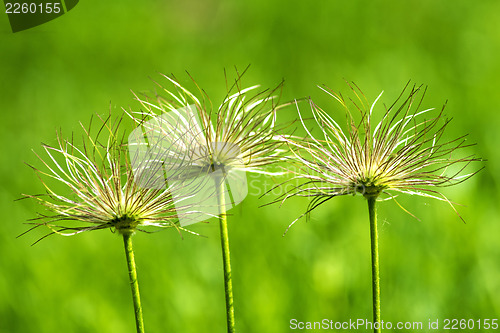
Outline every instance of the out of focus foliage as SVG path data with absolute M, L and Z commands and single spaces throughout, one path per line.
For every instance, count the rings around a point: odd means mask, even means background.
M 348 91 L 344 79 L 356 82 L 371 102 L 384 89 L 383 102 L 390 104 L 409 79 L 429 86 L 423 106 L 440 108 L 447 99 L 446 115 L 454 118 L 448 132 L 449 140 L 468 132 L 470 141 L 478 144 L 467 151 L 487 159 L 486 168 L 470 180 L 446 192 L 467 223 L 463 223 L 446 203 L 414 197 L 398 197 L 399 202 L 421 220 L 416 220 L 390 201 L 379 204 L 382 316 L 385 321 L 423 321 L 448 318 L 484 319 L 500 317 L 500 232 L 498 187 L 500 180 L 500 99 L 497 93 L 500 74 L 500 3 L 496 1 L 326 1 L 126 1 L 117 2 L 83 1 L 62 17 L 33 29 L 11 34 L 6 14 L 0 14 L 0 125 L 1 228 L 0 233 L 0 332 L 16 333 L 75 332 L 134 332 L 135 326 L 121 238 L 105 230 L 70 237 L 52 236 L 31 247 L 31 243 L 45 234 L 41 229 L 15 239 L 29 227 L 22 223 L 42 208 L 30 200 L 15 201 L 23 193 L 38 194 L 44 191 L 34 172 L 22 162 L 42 167 L 32 150 L 41 153 L 40 142 L 54 144 L 57 130 L 62 129 L 63 134 L 80 133 L 79 122 L 88 123 L 91 113 L 119 112 L 121 107 L 138 108 L 130 89 L 138 92 L 155 88 L 150 78 L 159 79 L 158 72 L 175 75 L 180 81 L 189 82 L 188 71 L 217 105 L 226 92 L 224 68 L 231 79 L 235 65 L 241 70 L 251 64 L 242 82 L 273 87 L 285 78 L 282 101 L 309 96 L 325 109 L 339 111 L 333 102 L 315 86 L 322 83 L 337 91 Z M 260 207 L 280 192 L 258 199 L 278 178 L 249 177 L 249 197 L 230 213 L 230 234 L 237 327 L 241 332 L 289 332 L 291 318 L 305 321 L 371 319 L 370 248 L 366 202 L 361 196 L 336 198 L 312 213 L 309 221 L 301 220 L 282 238 L 287 225 L 305 211 L 307 200 L 291 200 L 280 208 L 276 205 Z M 147 332 L 224 332 L 225 311 L 218 225 L 214 220 L 191 227 L 208 238 L 184 234 L 182 238 L 172 229 L 154 234 L 136 234 L 134 241 Z M 278 121 L 296 120 L 296 111 L 292 107 L 283 110 Z

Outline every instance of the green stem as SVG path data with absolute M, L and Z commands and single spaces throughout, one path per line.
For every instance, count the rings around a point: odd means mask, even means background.
M 134 306 L 136 323 L 137 331 L 139 333 L 144 333 L 144 327 L 142 310 L 139 291 L 136 267 L 133 250 L 132 243 L 132 233 L 126 231 L 123 235 L 125 250 L 126 258 L 128 267 L 130 283 L 131 287 Z
M 372 283 L 373 305 L 373 322 L 374 326 L 378 322 L 377 328 L 374 328 L 374 332 L 376 333 L 380 332 L 380 322 L 381 318 L 380 311 L 380 288 L 379 265 L 378 242 L 377 222 L 376 207 L 376 196 L 367 196 L 370 224 L 371 250 L 372 272 Z
M 224 178 L 220 178 L 215 180 L 216 182 L 219 211 L 221 242 L 223 262 L 224 272 L 225 294 L 226 305 L 227 325 L 228 333 L 235 333 L 234 307 L 233 302 L 232 279 L 231 274 L 230 253 L 226 211 L 225 207 Z

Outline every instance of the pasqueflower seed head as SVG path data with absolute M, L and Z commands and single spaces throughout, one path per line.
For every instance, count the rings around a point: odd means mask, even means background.
M 136 174 L 147 173 L 156 173 L 151 177 L 158 180 L 151 185 L 156 187 L 197 178 L 203 184 L 192 182 L 191 185 L 197 184 L 198 193 L 192 201 L 203 203 L 203 210 L 209 215 L 217 215 L 216 190 L 218 182 L 224 181 L 226 210 L 240 203 L 247 194 L 246 172 L 275 175 L 265 167 L 280 160 L 285 152 L 283 141 L 278 140 L 276 124 L 277 110 L 285 105 L 279 104 L 275 95 L 282 85 L 272 90 L 259 90 L 259 86 L 241 88 L 241 74 L 232 84 L 228 85 L 227 94 L 220 105 L 214 110 L 212 104 L 204 91 L 197 86 L 199 93 L 198 97 L 182 85 L 173 77 L 162 75 L 173 88 L 168 89 L 158 83 L 159 93 L 152 97 L 147 95 L 135 96 L 144 108 L 139 112 L 131 112 L 132 117 L 136 119 L 138 126 L 129 136 L 129 148 L 133 154 L 141 155 L 141 167 L 133 165 Z M 181 221 L 181 225 L 197 222 L 193 219 L 189 221 Z M 200 215 L 198 221 L 205 220 L 206 216 Z
M 359 193 L 368 198 L 384 194 L 393 199 L 395 193 L 403 193 L 434 198 L 451 203 L 439 190 L 440 187 L 455 185 L 471 177 L 474 173 L 463 172 L 471 162 L 480 160 L 471 155 L 456 157 L 457 153 L 473 145 L 467 143 L 465 135 L 452 140 L 444 140 L 444 133 L 451 120 L 444 116 L 444 106 L 439 112 L 432 109 L 420 109 L 425 92 L 421 87 L 412 86 L 408 83 L 402 93 L 392 105 L 386 108 L 379 122 L 374 121 L 374 110 L 382 92 L 370 106 L 361 91 L 354 85 L 350 85 L 354 98 L 347 99 L 327 88 L 319 87 L 337 101 L 345 112 L 346 126 L 342 127 L 332 116 L 334 112 L 327 112 L 310 100 L 309 102 L 315 121 L 315 127 L 321 130 L 321 137 L 314 137 L 299 110 L 299 117 L 307 134 L 305 138 L 290 136 L 282 136 L 282 140 L 286 142 L 291 150 L 298 169 L 295 173 L 294 179 L 306 180 L 278 199 L 283 201 L 293 196 L 313 197 L 307 212 L 309 212 L 323 202 L 336 196 Z
M 189 215 L 189 207 L 180 205 L 175 209 L 171 194 L 172 188 L 157 189 L 138 186 L 133 173 L 131 160 L 135 156 L 128 156 L 125 142 L 120 134 L 121 118 L 114 120 L 109 116 L 105 118 L 98 117 L 100 123 L 95 137 L 91 133 L 91 126 L 87 129 L 82 125 L 84 132 L 82 145 L 75 144 L 73 139 L 65 140 L 59 132 L 56 146 L 42 145 L 47 157 L 38 156 L 44 166 L 43 170 L 32 166 L 39 176 L 46 190 L 45 194 L 23 196 L 35 199 L 47 209 L 36 218 L 30 220 L 34 227 L 47 226 L 52 230 L 51 234 L 73 235 L 91 230 L 108 229 L 122 233 L 132 233 L 137 230 L 144 231 L 143 227 L 151 226 L 160 228 L 171 227 L 179 228 L 177 221 L 179 214 Z M 145 184 L 154 180 L 142 178 L 140 182 Z M 67 191 L 59 191 L 60 185 Z M 58 190 L 52 190 L 57 184 Z

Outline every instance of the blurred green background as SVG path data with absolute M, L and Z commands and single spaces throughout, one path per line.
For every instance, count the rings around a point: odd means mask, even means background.
M 446 203 L 411 197 L 400 198 L 401 203 L 422 220 L 418 222 L 392 202 L 379 204 L 382 316 L 385 321 L 423 321 L 449 318 L 480 319 L 500 318 L 500 232 L 498 187 L 500 180 L 500 99 L 498 94 L 500 71 L 500 1 L 452 1 L 416 0 L 404 1 L 227 1 L 124 1 L 117 2 L 83 1 L 65 15 L 39 27 L 13 34 L 5 14 L 0 14 L 0 76 L 1 158 L 0 297 L 0 332 L 135 332 L 122 240 L 107 230 L 70 237 L 53 236 L 33 246 L 29 245 L 44 233 L 40 230 L 15 238 L 29 227 L 23 224 L 41 208 L 30 200 L 15 201 L 22 193 L 37 194 L 44 191 L 34 172 L 22 162 L 41 166 L 32 150 L 41 152 L 40 142 L 55 144 L 56 131 L 81 133 L 78 122 L 88 123 L 91 114 L 138 107 L 130 91 L 154 89 L 151 78 L 159 79 L 158 73 L 173 74 L 187 83 L 186 69 L 218 104 L 225 94 L 224 69 L 231 73 L 252 64 L 243 82 L 271 87 L 285 79 L 282 101 L 309 95 L 325 109 L 335 104 L 315 86 L 323 83 L 337 91 L 348 91 L 344 79 L 355 81 L 371 102 L 383 90 L 385 103 L 390 103 L 409 79 L 429 86 L 424 107 L 440 107 L 448 99 L 446 114 L 454 119 L 445 137 L 451 139 L 468 132 L 470 141 L 478 144 L 467 151 L 487 159 L 484 170 L 465 183 L 445 191 L 450 199 L 465 206 L 456 206 L 468 224 L 464 224 Z M 283 206 L 257 207 L 273 198 L 258 199 L 258 193 L 272 182 L 261 178 L 249 178 L 254 187 L 245 201 L 233 211 L 229 222 L 237 328 L 239 332 L 289 332 L 292 317 L 302 321 L 371 319 L 371 280 L 369 231 L 365 199 L 359 196 L 333 199 L 313 213 L 309 222 L 301 220 L 282 238 L 286 226 L 303 212 L 308 201 L 292 200 Z M 191 227 L 208 238 L 185 234 L 183 239 L 170 230 L 149 235 L 141 233 L 134 237 L 146 329 L 150 332 L 225 332 L 225 310 L 218 225 L 214 220 Z M 291 120 L 297 113 L 290 107 L 282 119 Z

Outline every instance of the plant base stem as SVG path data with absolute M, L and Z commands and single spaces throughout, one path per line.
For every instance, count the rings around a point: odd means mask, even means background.
M 142 310 L 139 291 L 136 267 L 133 249 L 132 244 L 132 233 L 124 233 L 123 235 L 125 250 L 126 257 L 128 268 L 130 283 L 132 292 L 132 296 L 134 305 L 136 325 L 138 333 L 144 333 L 144 327 Z
M 233 298 L 232 283 L 231 270 L 230 257 L 229 240 L 227 224 L 227 219 L 225 207 L 225 199 L 224 188 L 225 186 L 224 179 L 217 179 L 216 182 L 219 210 L 220 229 L 222 253 L 224 273 L 225 293 L 226 306 L 227 324 L 227 329 L 228 333 L 235 333 L 235 324 L 234 311 Z
M 372 283 L 373 305 L 373 323 L 375 328 L 375 323 L 380 323 L 377 325 L 378 329 L 374 328 L 375 333 L 381 332 L 380 327 L 381 316 L 380 311 L 380 288 L 379 265 L 378 240 L 377 222 L 376 209 L 376 196 L 367 197 L 370 223 L 371 251 L 372 273 Z

